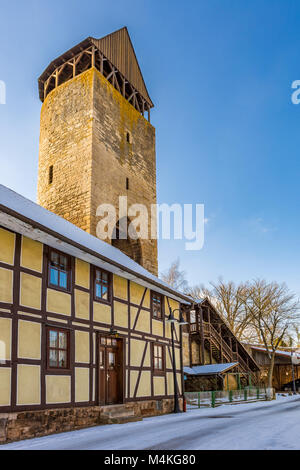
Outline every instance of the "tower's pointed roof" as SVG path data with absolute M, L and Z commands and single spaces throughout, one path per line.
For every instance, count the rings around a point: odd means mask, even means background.
M 62 55 L 51 62 L 39 78 L 39 83 L 40 97 L 43 102 L 44 97 L 43 92 L 43 84 L 55 70 L 58 67 L 86 48 L 90 45 L 94 44 L 125 78 L 141 95 L 151 107 L 153 107 L 153 103 L 148 93 L 138 61 L 126 26 L 120 29 L 100 39 L 89 37 L 66 52 Z
M 94 43 L 98 48 L 115 66 L 146 100 L 152 104 L 153 104 L 148 93 L 143 77 L 127 28 L 128 27 L 124 27 L 100 39 L 91 38 Z

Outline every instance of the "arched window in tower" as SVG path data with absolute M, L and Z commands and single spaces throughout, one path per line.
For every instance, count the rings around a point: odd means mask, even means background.
M 130 223 L 129 219 L 122 219 L 117 222 L 114 232 L 113 230 L 112 245 L 113 246 L 119 249 L 125 254 L 138 263 L 142 265 L 142 252 L 140 240 L 131 238 L 127 235 L 128 233 L 128 227 Z

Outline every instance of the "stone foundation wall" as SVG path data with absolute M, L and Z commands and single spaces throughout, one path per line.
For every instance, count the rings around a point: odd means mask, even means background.
M 97 406 L 95 407 L 86 407 L 64 408 L 22 412 L 16 413 L 0 413 L 0 444 L 26 439 L 34 438 L 56 433 L 66 432 L 94 426 L 101 425 L 102 413 L 108 408 Z M 123 408 L 133 409 L 136 417 L 145 417 L 156 416 L 173 412 L 174 403 L 172 398 L 162 400 L 151 400 L 125 403 Z M 180 399 L 180 407 L 182 410 L 182 399 Z

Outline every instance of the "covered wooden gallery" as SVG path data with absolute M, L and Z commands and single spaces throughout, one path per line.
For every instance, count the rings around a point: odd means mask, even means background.
M 276 352 L 274 369 L 273 372 L 273 386 L 276 391 L 283 391 L 287 389 L 291 388 L 290 382 L 292 381 L 292 367 L 291 352 L 287 350 L 277 350 Z M 261 345 L 244 344 L 245 346 L 251 354 L 255 361 L 259 364 L 260 368 L 260 381 L 266 385 L 268 380 L 268 372 L 270 361 L 266 348 Z M 295 364 L 294 369 L 295 379 L 300 379 L 300 366 L 296 365 Z
M 171 288 L 120 251 L 25 198 L 1 185 L 0 190 L 0 423 L 7 428 L 0 430 L 0 439 L 7 439 L 8 419 L 14 419 L 17 427 L 19 412 L 36 412 L 35 430 L 24 436 L 21 429 L 13 438 L 27 437 L 53 431 L 53 427 L 47 430 L 48 409 L 58 411 L 51 416 L 56 431 L 98 423 L 102 414 L 112 405 L 127 411 L 132 417 L 158 414 L 171 411 L 173 406 L 174 382 L 171 343 L 171 324 L 166 321 L 171 307 L 177 320 L 181 304 L 189 305 L 189 298 Z M 174 324 L 176 373 L 179 394 L 182 400 L 183 387 L 181 341 L 181 327 L 176 319 Z M 22 420 L 24 425 L 27 415 L 23 413 Z
M 186 373 L 185 390 L 188 391 L 215 390 L 219 389 L 232 390 L 240 388 L 245 386 L 257 384 L 259 380 L 259 366 L 251 355 L 235 336 L 211 302 L 207 298 L 200 301 L 195 301 L 193 309 L 188 309 L 186 313 L 187 325 L 183 327 L 183 347 L 184 357 L 183 361 Z

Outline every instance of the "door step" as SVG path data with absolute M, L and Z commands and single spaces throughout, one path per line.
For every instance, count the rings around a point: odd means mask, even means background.
M 142 421 L 142 417 L 135 416 L 134 408 L 129 408 L 124 405 L 112 405 L 103 407 L 103 411 L 101 412 L 100 421 L 101 424 L 120 424 L 130 422 Z
M 121 417 L 116 417 L 102 416 L 100 419 L 100 424 L 122 424 L 132 422 L 142 421 L 142 418 L 140 417 L 135 416 L 129 417 L 125 416 Z

